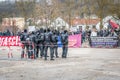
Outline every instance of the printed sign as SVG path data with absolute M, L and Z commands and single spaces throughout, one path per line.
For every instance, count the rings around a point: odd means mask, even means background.
M 91 47 L 117 47 L 118 40 L 117 37 L 91 37 L 91 41 L 90 44 L 91 42 Z

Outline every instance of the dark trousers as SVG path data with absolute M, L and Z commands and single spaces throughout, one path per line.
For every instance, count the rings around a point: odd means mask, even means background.
M 53 59 L 54 55 L 54 45 L 51 45 L 50 48 L 50 58 Z
M 45 56 L 45 60 L 47 60 L 48 52 L 48 48 L 50 47 L 49 43 L 46 43 L 44 47 L 45 53 L 44 58 Z
M 54 56 L 58 57 L 58 46 L 59 45 L 55 44 L 53 50 L 54 54 L 52 55 L 56 55 Z
M 39 52 L 39 46 L 38 44 L 35 48 L 36 58 L 38 58 Z
M 43 57 L 44 55 L 44 44 L 41 43 L 39 47 L 40 49 L 40 56 Z
M 118 39 L 118 47 L 120 47 L 120 39 Z
M 58 46 L 55 44 L 53 42 L 50 48 L 50 55 L 52 60 L 55 54 L 56 57 L 58 57 L 58 51 L 57 53 Z
M 57 43 L 52 43 L 51 48 L 51 52 L 52 50 L 51 55 L 53 59 L 54 55 L 57 57 L 58 57 L 58 47 Z
M 50 43 L 46 43 L 44 47 L 45 55 L 45 60 L 47 60 L 48 53 L 46 52 L 48 52 L 48 48 L 50 48 L 50 58 L 53 59 L 53 53 L 54 55 L 53 51 L 53 47 Z
M 68 49 L 68 45 L 63 45 L 62 50 L 62 58 L 66 58 L 67 56 Z

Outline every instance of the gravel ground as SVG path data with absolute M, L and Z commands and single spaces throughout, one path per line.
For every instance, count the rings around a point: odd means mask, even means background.
M 62 59 L 61 56 L 61 49 L 59 49 L 59 54 L 60 58 L 55 59 L 55 61 L 50 61 L 49 59 L 46 61 L 44 61 L 44 59 L 39 58 L 35 60 L 25 59 L 20 60 L 20 53 L 21 49 L 18 47 L 12 47 L 10 51 L 13 53 L 13 58 L 7 58 L 7 53 L 9 52 L 8 48 L 4 47 L 0 47 L 0 80 L 120 80 L 120 49 L 106 49 L 88 48 L 69 48 L 68 54 L 68 58 L 66 59 Z

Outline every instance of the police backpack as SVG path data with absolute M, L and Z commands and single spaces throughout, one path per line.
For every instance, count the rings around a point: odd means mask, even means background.
M 38 41 L 41 41 L 39 42 L 44 41 L 44 34 L 42 32 L 39 36 L 38 34 Z
M 45 41 L 50 41 L 50 33 L 46 33 L 45 36 Z
M 51 39 L 52 39 L 52 42 L 57 42 L 58 40 L 57 41 L 57 36 L 55 35 L 53 35 Z
M 27 34 L 21 34 L 20 39 L 22 41 L 27 41 L 25 40 L 29 37 L 28 36 Z
M 68 42 L 68 36 L 66 34 L 62 34 L 61 36 L 61 40 L 63 44 L 67 44 Z

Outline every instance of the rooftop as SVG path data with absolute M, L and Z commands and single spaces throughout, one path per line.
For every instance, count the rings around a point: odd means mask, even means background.
M 72 25 L 96 25 L 99 21 L 100 23 L 100 19 L 99 18 L 97 19 L 73 19 L 72 21 Z

